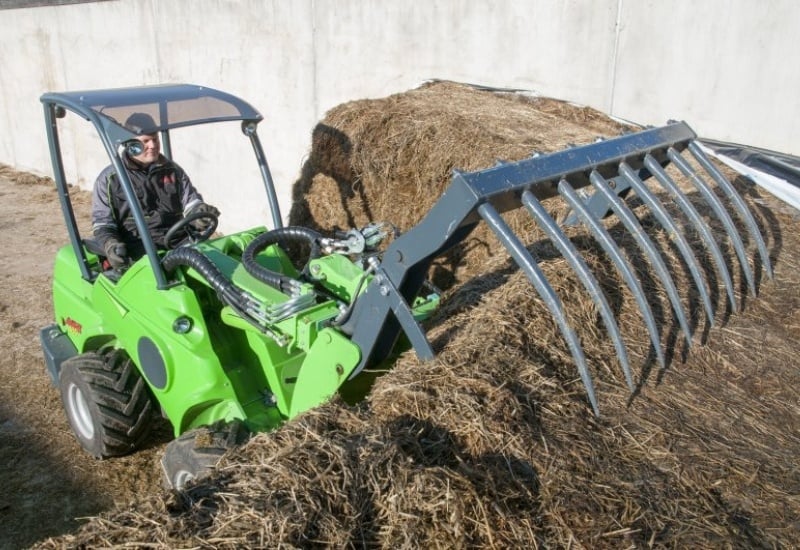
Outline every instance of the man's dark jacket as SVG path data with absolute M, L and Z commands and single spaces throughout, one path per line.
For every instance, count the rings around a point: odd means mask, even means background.
M 146 167 L 127 157 L 123 157 L 131 182 L 153 239 L 157 246 L 165 248 L 164 237 L 168 229 L 173 225 L 187 212 L 202 202 L 202 198 L 192 184 L 189 178 L 180 166 L 161 155 L 157 161 Z M 92 230 L 101 247 L 112 237 L 127 245 L 130 254 L 141 255 L 143 250 L 131 209 L 112 164 L 101 172 L 94 185 L 92 201 Z

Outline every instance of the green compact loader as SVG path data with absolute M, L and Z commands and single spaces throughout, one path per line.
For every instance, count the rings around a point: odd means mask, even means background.
M 255 432 L 271 430 L 342 391 L 357 399 L 373 366 L 389 363 L 399 351 L 412 347 L 423 360 L 435 355 L 422 326 L 439 302 L 439 293 L 426 280 L 433 260 L 465 239 L 480 221 L 487 222 L 543 299 L 567 342 L 595 415 L 600 413 L 588 364 L 560 301 L 529 250 L 502 220 L 501 213 L 524 205 L 565 256 L 596 303 L 630 386 L 634 387 L 626 351 L 611 309 L 595 278 L 568 239 L 539 202 L 559 194 L 573 209 L 572 223 L 582 223 L 606 250 L 637 300 L 657 359 L 663 363 L 659 331 L 640 284 L 601 222 L 611 212 L 622 220 L 659 274 L 688 342 L 692 336 L 671 275 L 624 200 L 631 190 L 654 211 L 667 230 L 674 231 L 674 223 L 644 182 L 651 176 L 667 190 L 702 235 L 735 311 L 736 297 L 727 264 L 707 226 L 663 168 L 671 162 L 688 175 L 725 226 L 752 294 L 755 288 L 743 241 L 727 209 L 732 209 L 751 234 L 766 272 L 771 275 L 768 255 L 755 221 L 731 185 L 706 157 L 686 123 L 678 122 L 470 173 L 454 171 L 450 186 L 417 226 L 401 235 L 387 222 L 326 236 L 305 227 L 283 227 L 274 185 L 256 129 L 263 116 L 248 103 L 232 95 L 198 85 L 180 84 L 43 94 L 42 99 L 55 181 L 70 240 L 55 256 L 53 282 L 54 323 L 40 331 L 47 371 L 60 391 L 67 418 L 82 447 L 99 459 L 130 453 L 144 440 L 157 413 L 169 420 L 176 438 L 167 445 L 162 462 L 169 485 L 179 488 L 213 464 L 225 450 Z M 167 250 L 155 246 L 123 163 L 123 154 L 137 154 L 137 134 L 122 124 L 134 111 L 151 114 L 161 139 L 166 157 L 172 158 L 170 132 L 187 127 L 232 121 L 252 146 L 271 213 L 271 224 L 221 236 L 214 234 L 218 221 L 212 214 L 208 231 L 193 230 L 194 215 L 182 219 L 168 231 Z M 116 171 L 143 241 L 144 255 L 122 273 L 108 268 L 99 244 L 79 230 L 65 176 L 58 124 L 69 112 L 92 123 Z M 691 269 L 710 319 L 713 315 L 704 280 L 691 249 L 681 243 L 680 230 L 675 239 Z M 723 193 L 713 192 L 705 176 L 685 160 L 688 153 Z

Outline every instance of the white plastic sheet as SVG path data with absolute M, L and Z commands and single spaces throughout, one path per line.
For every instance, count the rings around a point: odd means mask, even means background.
M 702 139 L 698 143 L 706 153 L 718 159 L 739 173 L 747 177 L 776 197 L 796 209 L 800 211 L 800 158 L 790 155 L 747 146 Z

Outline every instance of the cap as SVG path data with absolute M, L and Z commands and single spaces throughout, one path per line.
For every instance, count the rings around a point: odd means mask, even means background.
M 124 126 L 133 132 L 139 134 L 148 134 L 155 133 L 157 126 L 152 116 L 146 113 L 137 112 L 130 115 L 125 122 Z

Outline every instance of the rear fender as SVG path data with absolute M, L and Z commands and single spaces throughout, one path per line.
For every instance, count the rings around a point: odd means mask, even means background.
M 48 373 L 50 376 L 52 384 L 57 387 L 60 375 L 61 365 L 65 360 L 78 355 L 78 350 L 69 338 L 55 323 L 44 328 L 40 332 L 40 340 Z

